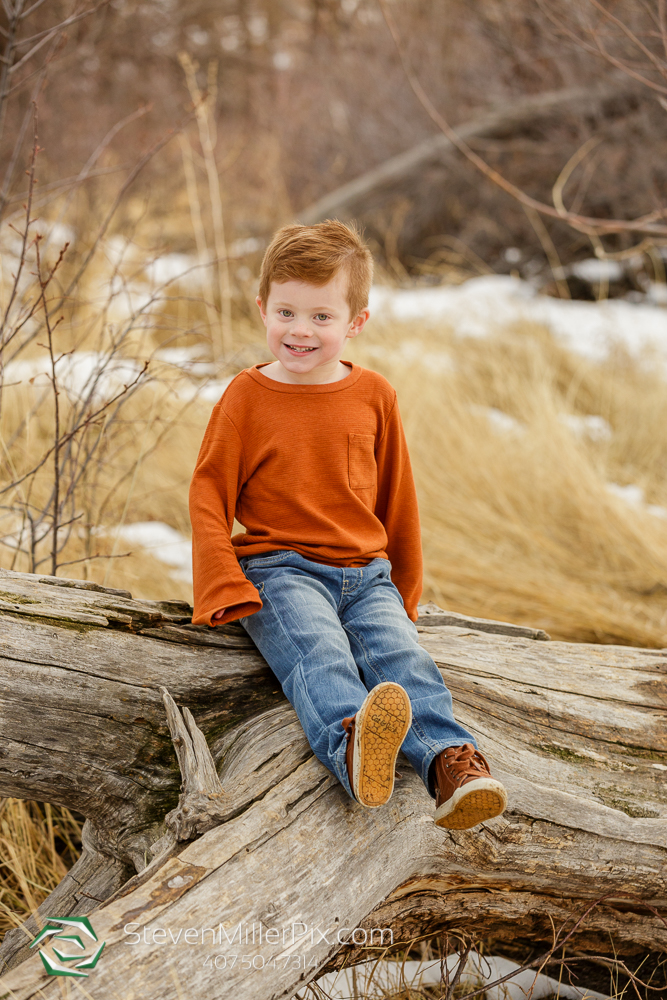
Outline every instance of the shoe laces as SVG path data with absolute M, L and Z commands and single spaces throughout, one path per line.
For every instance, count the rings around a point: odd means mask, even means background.
M 456 783 L 460 783 L 464 778 L 486 776 L 490 774 L 488 763 L 482 753 L 471 744 L 467 743 L 458 747 L 451 747 L 442 752 L 441 759 L 443 764 L 452 779 Z

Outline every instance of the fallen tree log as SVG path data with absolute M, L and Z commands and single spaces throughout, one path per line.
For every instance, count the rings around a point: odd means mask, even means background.
M 639 85 L 626 75 L 619 73 L 597 86 L 563 88 L 556 91 L 548 91 L 505 102 L 480 113 L 471 119 L 456 125 L 455 129 L 461 139 L 468 141 L 475 139 L 504 138 L 570 108 L 598 112 L 607 102 L 626 98 L 639 93 Z M 306 225 L 311 225 L 329 218 L 348 215 L 366 201 L 370 195 L 381 189 L 395 185 L 409 175 L 454 151 L 454 145 L 445 135 L 438 133 L 395 155 L 325 195 L 298 213 L 297 221 Z
M 445 832 L 433 826 L 433 804 L 406 761 L 390 804 L 372 812 L 351 801 L 330 773 L 312 756 L 296 718 L 265 663 L 239 628 L 210 629 L 191 626 L 186 604 L 132 600 L 128 594 L 84 584 L 0 571 L 0 794 L 64 804 L 86 815 L 83 855 L 33 919 L 5 936 L 0 958 L 10 970 L 0 980 L 0 998 L 59 997 L 60 985 L 26 946 L 45 919 L 88 914 L 105 952 L 84 985 L 90 997 L 138 995 L 145 999 L 242 997 L 246 1000 L 292 997 L 302 983 L 341 963 L 367 957 L 369 948 L 443 929 L 533 945 L 551 940 L 552 929 L 604 896 L 571 941 L 580 952 L 626 955 L 667 950 L 667 797 L 667 651 L 553 642 L 503 623 L 464 619 L 440 625 L 446 612 L 427 606 L 420 621 L 420 640 L 444 672 L 460 719 L 475 732 L 510 794 L 507 813 L 471 831 Z

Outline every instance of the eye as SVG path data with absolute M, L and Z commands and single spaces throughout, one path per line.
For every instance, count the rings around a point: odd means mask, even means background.
M 330 318 L 328 314 L 322 313 L 318 313 L 315 318 L 319 321 L 325 321 L 329 319 Z
M 280 316 L 281 315 L 285 317 L 290 317 L 292 314 L 290 310 L 285 308 L 278 310 Z

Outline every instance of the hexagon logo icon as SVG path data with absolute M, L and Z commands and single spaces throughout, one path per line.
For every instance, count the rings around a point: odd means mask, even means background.
M 94 969 L 105 947 L 105 942 L 98 943 L 97 935 L 87 917 L 71 917 L 59 918 L 49 917 L 47 923 L 31 943 L 30 949 L 50 939 L 52 950 L 56 957 L 55 959 L 42 949 L 38 952 L 47 973 L 54 976 L 87 977 L 89 973 L 85 970 Z M 92 953 L 87 954 L 86 950 L 91 942 L 97 946 Z

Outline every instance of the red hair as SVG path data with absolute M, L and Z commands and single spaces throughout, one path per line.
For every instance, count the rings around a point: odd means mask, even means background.
M 340 272 L 347 273 L 348 282 L 346 298 L 350 308 L 351 318 L 355 318 L 367 305 L 373 270 L 372 255 L 355 227 L 346 225 L 337 220 L 328 220 L 311 226 L 296 224 L 285 226 L 276 232 L 263 258 L 260 275 L 259 296 L 265 307 L 272 282 L 280 283 L 292 280 L 307 282 L 317 286 L 327 284 Z

